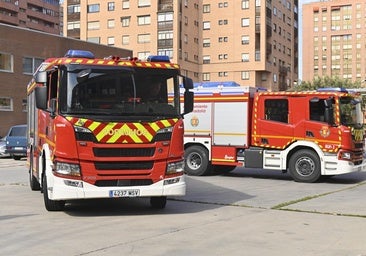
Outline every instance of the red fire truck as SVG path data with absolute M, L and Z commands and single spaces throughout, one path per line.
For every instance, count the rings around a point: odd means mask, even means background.
M 179 65 L 170 63 L 168 56 L 153 56 L 144 61 L 114 57 L 98 59 L 89 51 L 71 50 L 63 57 L 47 59 L 38 69 L 28 87 L 28 157 L 30 184 L 32 190 L 42 190 L 46 209 L 50 211 L 64 210 L 66 200 L 96 198 L 149 197 L 151 206 L 157 208 L 165 208 L 167 196 L 179 196 L 185 194 L 183 137 L 184 131 L 183 115 L 193 110 L 193 93 L 188 90 L 194 87 L 192 80 L 180 75 Z M 185 90 L 184 105 L 181 110 L 180 97 L 180 89 L 182 85 Z M 168 103 L 168 94 L 174 96 Z
M 231 86 L 227 87 L 211 82 L 206 84 L 202 83 L 194 89 L 194 111 L 185 117 L 185 145 L 186 173 L 192 175 L 205 175 L 213 171 L 230 171 L 239 166 L 251 168 L 271 169 L 289 173 L 296 182 L 315 182 L 323 175 L 335 175 L 365 170 L 363 117 L 359 98 L 354 94 L 344 89 L 321 89 L 317 91 L 299 92 L 270 92 L 251 87 Z

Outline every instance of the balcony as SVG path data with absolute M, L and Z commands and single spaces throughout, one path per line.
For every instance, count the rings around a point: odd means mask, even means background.
M 9 13 L 8 14 L 0 13 L 0 23 L 4 23 L 6 24 L 18 26 L 19 24 L 19 22 L 18 17 L 14 16 Z
M 159 4 L 158 7 L 158 12 L 162 12 L 173 11 L 173 3 L 167 3 L 165 4 Z

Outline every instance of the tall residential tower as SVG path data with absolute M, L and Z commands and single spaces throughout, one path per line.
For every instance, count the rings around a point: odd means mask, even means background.
M 172 60 L 180 65 L 184 74 L 190 76 L 196 81 L 234 81 L 244 86 L 248 85 L 268 88 L 275 91 L 280 90 L 285 90 L 292 86 L 297 79 L 298 73 L 298 0 L 231 0 L 226 1 L 188 0 L 126 0 L 112 1 L 90 0 L 86 1 L 74 0 L 64 0 L 64 35 L 96 43 L 131 49 L 136 57 L 143 59 L 152 54 L 169 55 Z
M 60 7 L 59 0 L 0 0 L 0 23 L 27 28 L 34 30 L 41 31 L 53 34 L 60 34 L 61 31 L 60 26 Z
M 336 77 L 357 81 L 364 82 L 366 77 L 366 47 L 365 43 L 366 35 L 366 1 L 340 0 L 334 0 L 311 3 L 303 5 L 303 81 L 310 81 L 314 78 L 323 76 Z

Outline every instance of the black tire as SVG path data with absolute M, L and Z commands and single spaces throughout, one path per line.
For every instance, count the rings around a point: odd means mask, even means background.
M 30 187 L 32 191 L 39 191 L 40 189 L 40 184 L 38 180 L 33 176 L 33 155 L 31 152 L 30 157 L 29 173 L 29 177 Z
M 208 152 L 206 149 L 200 146 L 195 145 L 189 147 L 185 149 L 185 171 L 188 175 L 197 176 L 201 176 L 208 175 L 211 171 L 211 165 L 209 161 Z
M 13 156 L 13 159 L 16 160 L 20 160 L 22 158 L 19 156 Z
M 213 168 L 214 172 L 219 173 L 228 173 L 232 171 L 237 167 L 235 166 L 228 166 L 220 165 L 217 165 L 213 166 Z
M 321 171 L 320 160 L 318 156 L 314 151 L 305 149 L 295 152 L 291 157 L 289 163 L 289 172 L 292 178 L 297 182 L 311 183 L 319 180 L 321 176 Z
M 166 196 L 162 196 L 160 197 L 151 197 L 150 200 L 150 204 L 152 208 L 157 209 L 164 209 L 166 205 L 167 201 L 167 197 Z
M 40 183 L 38 181 L 33 175 L 31 170 L 29 170 L 29 177 L 30 187 L 32 191 L 38 191 L 42 188 L 40 188 Z
M 48 196 L 47 182 L 46 175 L 43 175 L 42 190 L 44 198 L 44 200 L 45 208 L 49 211 L 61 211 L 63 210 L 65 205 L 65 201 L 63 200 L 50 200 Z

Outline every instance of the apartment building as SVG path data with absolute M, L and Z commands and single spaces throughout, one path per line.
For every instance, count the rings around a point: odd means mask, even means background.
M 7 24 L 49 33 L 54 34 L 60 34 L 61 31 L 60 26 L 60 7 L 59 0 L 0 0 L 0 23 Z
M 324 1 L 306 4 L 303 5 L 303 65 L 303 81 L 310 81 L 317 77 L 327 76 L 332 77 L 338 77 L 344 79 L 349 79 L 355 82 L 357 81 L 364 82 L 366 77 L 366 47 L 365 43 L 366 37 L 366 1 L 342 0 L 334 0 L 332 1 Z
M 131 56 L 132 52 L 125 49 L 107 46 L 59 36 L 4 24 L 0 24 L 0 120 L 0 137 L 5 136 L 10 126 L 18 124 L 23 124 L 27 122 L 26 115 L 27 106 L 26 93 L 27 86 L 34 72 L 42 61 L 49 57 L 58 57 L 63 56 L 70 49 L 83 49 L 92 51 L 98 59 L 112 55 L 124 57 Z M 30 38 L 33 40 L 30 44 Z
M 179 1 L 169 0 L 128 0 L 112 1 L 90 0 L 86 1 L 74 0 L 65 0 L 63 4 L 64 13 L 63 18 L 64 29 L 62 33 L 66 36 L 101 44 L 131 49 L 135 57 L 143 59 L 151 54 L 168 55 L 172 61 L 178 63 L 181 67 L 183 74 L 191 77 L 196 81 L 234 81 L 243 86 L 253 86 L 264 87 L 275 91 L 288 89 L 297 81 L 298 73 L 298 0 L 217 0 L 213 1 L 201 0 L 183 0 Z

